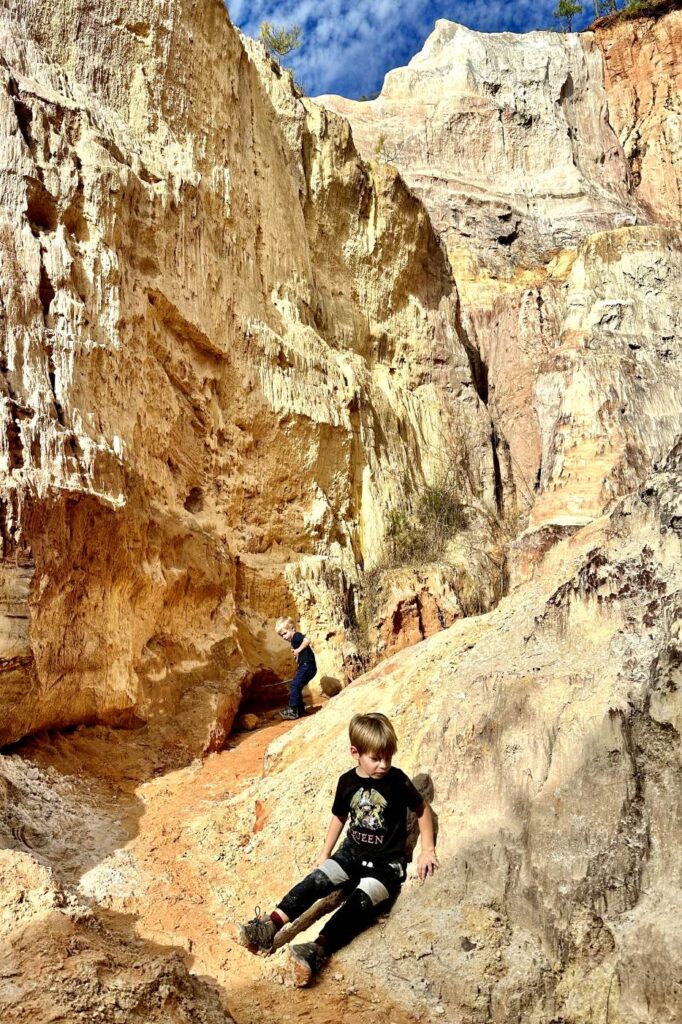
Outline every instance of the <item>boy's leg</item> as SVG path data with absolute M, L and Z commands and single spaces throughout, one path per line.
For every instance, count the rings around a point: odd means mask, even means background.
M 306 712 L 306 708 L 302 694 L 303 689 L 310 683 L 317 673 L 317 668 L 308 667 L 306 670 L 304 679 L 299 697 L 298 709 L 299 713 L 299 717 L 303 717 Z
M 305 712 L 305 707 L 302 696 L 302 690 L 313 677 L 315 673 L 311 671 L 308 666 L 303 666 L 296 671 L 291 683 L 290 688 L 289 705 L 288 710 L 293 718 L 294 712 L 297 717 L 301 717 Z
M 306 682 L 306 674 L 304 670 L 299 667 L 291 681 L 290 688 L 288 711 L 298 713 L 299 705 L 302 704 L 302 690 Z
M 324 926 L 317 940 L 323 947 L 326 954 L 330 955 L 347 944 L 370 925 L 376 918 L 376 908 L 398 894 L 401 886 L 401 879 L 393 883 L 388 879 L 381 880 L 375 877 L 364 877 L 351 893 L 346 901 Z
M 303 880 L 293 887 L 279 903 L 276 911 L 282 911 L 289 920 L 295 920 L 308 910 L 314 903 L 341 888 L 350 881 L 350 877 L 345 869 L 337 860 L 330 858 L 319 867 L 310 872 Z
M 298 918 L 316 902 L 346 884 L 350 879 L 343 867 L 335 860 L 329 859 L 320 867 L 311 872 L 300 882 L 289 891 L 269 916 L 262 917 L 258 915 L 246 924 L 238 927 L 237 941 L 253 952 L 267 953 L 273 950 L 275 936 L 283 925 Z
M 375 920 L 378 908 L 399 893 L 405 873 L 404 865 L 400 861 L 374 868 L 371 875 L 364 876 L 343 905 L 324 926 L 315 942 L 294 946 L 291 951 L 296 985 L 307 986 L 330 955 L 347 944 Z

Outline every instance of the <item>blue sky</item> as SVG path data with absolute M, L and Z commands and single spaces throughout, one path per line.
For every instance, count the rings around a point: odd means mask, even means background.
M 551 15 L 557 0 L 469 0 L 351 0 L 227 0 L 232 21 L 249 35 L 257 36 L 260 23 L 266 19 L 277 25 L 299 24 L 303 30 L 303 46 L 283 62 L 293 69 L 308 94 L 337 93 L 354 98 L 379 91 L 386 70 L 406 64 L 421 48 L 438 18 L 446 18 L 485 32 L 511 31 L 520 32 L 551 27 L 556 23 Z M 576 19 L 574 28 L 581 28 L 593 18 L 593 4 L 587 0 L 584 15 Z

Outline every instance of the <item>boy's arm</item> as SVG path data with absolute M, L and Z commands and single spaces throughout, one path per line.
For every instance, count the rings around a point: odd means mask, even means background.
M 416 811 L 421 843 L 421 852 L 417 864 L 418 877 L 423 881 L 430 875 L 432 875 L 439 864 L 435 851 L 435 845 L 432 815 L 428 804 L 423 803 L 420 809 Z
M 317 868 L 330 857 L 346 822 L 346 818 L 341 818 L 333 814 L 330 824 L 322 852 L 316 863 Z
M 302 641 L 298 648 L 294 649 L 293 654 L 297 656 L 306 648 L 310 646 L 310 642 L 309 637 L 305 636 Z

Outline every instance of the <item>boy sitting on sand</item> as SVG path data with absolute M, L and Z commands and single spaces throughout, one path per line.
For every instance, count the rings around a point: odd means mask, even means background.
M 297 986 L 307 986 L 332 953 L 348 943 L 371 923 L 386 902 L 396 897 L 406 876 L 406 813 L 409 808 L 417 814 L 422 850 L 417 863 L 418 876 L 423 880 L 438 866 L 435 850 L 431 811 L 405 773 L 391 764 L 397 745 L 397 738 L 390 720 L 380 712 L 353 716 L 349 726 L 350 752 L 357 765 L 339 778 L 326 840 L 315 869 L 289 891 L 269 916 L 258 917 L 239 927 L 238 941 L 254 953 L 271 953 L 277 933 L 285 924 L 298 918 L 318 900 L 341 888 L 351 889 L 346 901 L 324 926 L 315 941 L 292 946 L 290 951 Z M 349 818 L 348 832 L 335 854 L 334 848 Z

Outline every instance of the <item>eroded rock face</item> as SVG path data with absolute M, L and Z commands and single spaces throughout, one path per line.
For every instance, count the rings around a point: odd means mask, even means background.
M 383 585 L 377 612 L 369 626 L 370 633 L 377 636 L 378 657 L 388 656 L 406 647 L 411 646 L 449 626 L 464 615 L 462 604 L 457 595 L 456 580 L 449 579 L 446 567 L 434 566 L 419 570 L 397 570 L 387 575 Z
M 561 524 L 586 522 L 596 517 L 619 496 L 635 490 L 652 466 L 660 464 L 680 433 L 680 409 L 682 320 L 677 301 L 682 264 L 682 234 L 671 229 L 640 227 L 596 235 L 584 244 L 568 278 L 558 347 L 540 363 L 535 386 L 536 404 L 545 441 L 540 488 L 531 516 L 531 525 L 553 522 Z
M 485 35 L 441 19 L 419 54 L 405 67 L 388 72 L 379 98 L 363 103 L 325 96 L 320 101 L 350 118 L 361 153 L 395 162 L 408 183 L 424 200 L 455 264 L 465 253 L 498 273 L 518 264 L 527 266 L 545 261 L 550 253 L 573 247 L 591 232 L 634 222 L 638 210 L 629 197 L 629 169 L 621 146 L 607 118 L 601 54 L 592 36 L 541 33 Z
M 384 516 L 439 471 L 439 440 L 456 432 L 468 438 L 477 501 L 495 505 L 490 422 L 476 392 L 458 324 L 458 298 L 446 260 L 423 208 L 391 168 L 368 168 L 355 153 L 346 121 L 298 99 L 287 77 L 279 79 L 261 53 L 259 73 L 217 0 L 192 8 L 168 0 L 153 7 L 136 2 L 86 16 L 78 4 L 49 7 L 29 2 L 2 8 L 2 131 L 6 155 L 0 189 L 2 217 L 3 440 L 3 688 L 1 741 L 40 727 L 94 719 L 184 715 L 203 739 L 213 720 L 228 726 L 253 671 L 286 671 L 287 652 L 270 631 L 279 614 L 304 615 L 308 558 L 328 566 L 330 619 L 308 623 L 327 638 L 321 670 L 341 677 L 342 606 L 359 564 L 372 564 L 382 541 Z
M 661 223 L 679 227 L 679 69 L 682 65 L 681 12 L 673 10 L 661 16 L 606 24 L 595 33 L 565 36 L 542 34 L 484 36 L 449 22 L 440 22 L 420 53 L 405 67 L 388 74 L 381 95 L 369 104 L 322 96 L 323 103 L 348 115 L 362 153 L 393 162 L 424 201 L 447 245 L 462 303 L 462 324 L 480 360 L 481 386 L 498 433 L 506 500 L 533 523 L 541 522 L 553 501 L 554 517 L 577 515 L 578 493 L 563 505 L 550 478 L 558 467 L 546 442 L 556 425 L 556 405 L 545 373 L 554 362 L 560 367 L 579 330 L 577 305 L 593 308 L 589 331 L 594 351 L 611 348 L 610 371 L 618 364 L 613 383 L 599 359 L 583 361 L 580 405 L 612 386 L 614 404 L 601 409 L 601 438 L 591 456 L 583 446 L 585 433 L 595 429 L 592 413 L 563 407 L 561 428 L 576 459 L 592 459 L 595 493 L 582 512 L 596 515 L 626 489 L 614 450 L 633 442 L 621 461 L 626 475 L 646 471 L 650 440 L 632 436 L 633 407 L 615 397 L 634 387 L 637 374 L 624 345 L 641 343 L 624 335 L 641 331 L 656 346 L 670 325 L 671 303 L 668 238 L 654 233 L 644 245 L 652 253 L 660 245 L 661 277 L 651 276 L 650 257 L 635 257 L 644 237 L 638 226 L 626 244 L 622 225 Z M 596 310 L 629 302 L 630 289 L 639 308 L 613 345 L 614 330 Z M 594 233 L 616 239 L 628 249 L 626 277 L 618 279 L 610 255 L 586 241 Z M 666 389 L 663 361 L 653 376 Z M 583 251 L 589 251 L 590 271 L 585 280 Z M 670 433 L 660 440 L 663 448 L 672 441 Z M 658 392 L 653 402 L 670 400 Z M 538 492 L 541 507 L 532 512 Z
M 470 553 L 470 566 L 467 572 L 459 571 L 446 561 L 418 566 L 407 565 L 383 568 L 367 575 L 364 582 L 363 617 L 358 626 L 358 646 L 363 658 L 363 669 L 367 670 L 378 662 L 439 632 L 465 616 L 478 614 L 495 605 L 503 594 L 505 552 L 497 551 L 499 590 L 492 592 L 486 589 L 487 572 L 483 558 L 478 559 L 471 536 L 467 533 L 460 541 Z
M 682 15 L 673 11 L 655 19 L 644 17 L 598 28 L 595 33 L 595 41 L 602 51 L 610 122 L 617 134 L 630 165 L 633 192 L 654 220 L 679 225 L 682 212 L 681 148 L 682 130 Z M 659 4 L 660 12 L 675 4 Z

